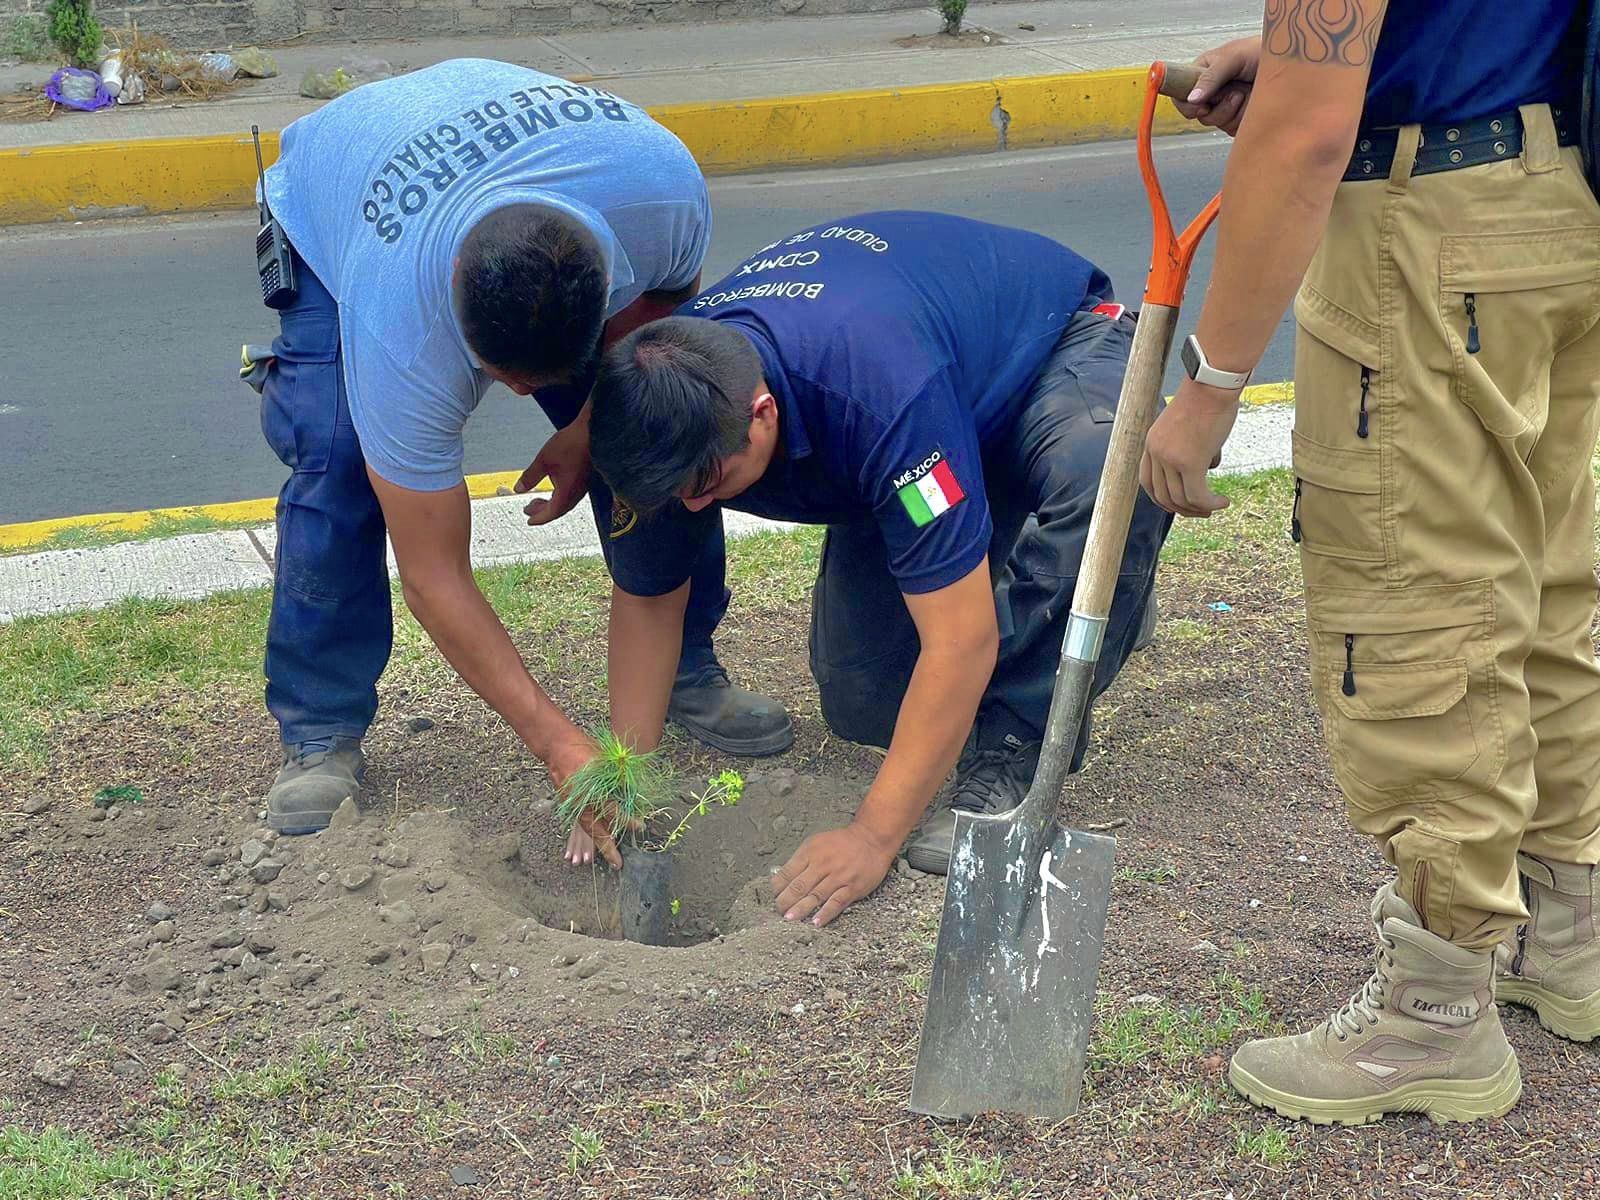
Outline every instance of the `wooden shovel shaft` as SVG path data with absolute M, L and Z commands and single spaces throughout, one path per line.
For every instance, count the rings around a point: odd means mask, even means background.
M 1139 492 L 1139 468 L 1147 432 L 1155 416 L 1177 317 L 1177 309 L 1148 302 L 1140 311 L 1074 595 L 1038 763 L 1019 821 L 1041 827 L 1055 812 L 1056 801 L 1065 782 L 1091 695 L 1103 634 L 1120 573 L 1131 517 Z

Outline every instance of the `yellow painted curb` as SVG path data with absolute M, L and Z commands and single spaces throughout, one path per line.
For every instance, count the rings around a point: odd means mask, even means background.
M 0 552 L 15 552 L 48 547 L 49 543 L 67 534 L 84 533 L 99 537 L 122 534 L 139 536 L 162 524 L 173 525 L 175 533 L 181 533 L 183 524 L 267 525 L 275 519 L 276 501 L 273 497 L 232 502 L 119 513 L 90 514 L 0 526 Z M 516 470 L 468 476 L 467 482 L 469 493 L 475 500 L 508 493 L 522 473 Z M 546 478 L 535 490 L 549 490 L 550 482 Z
M 212 522 L 231 525 L 272 523 L 275 515 L 276 499 L 267 498 L 223 503 L 132 512 L 92 514 L 0 526 L 0 552 L 16 552 L 42 548 L 63 535 L 81 532 L 99 537 L 118 534 L 139 535 L 162 523 L 172 524 Z M 521 475 L 518 471 L 477 474 L 467 477 L 468 492 L 475 500 L 508 493 Z M 1251 407 L 1294 403 L 1294 382 L 1251 385 L 1241 394 L 1241 402 Z M 534 490 L 545 491 L 552 486 L 547 478 Z
M 682 139 L 709 175 L 785 167 L 835 165 L 911 157 L 1058 145 L 1133 136 L 1139 118 L 1145 70 L 1126 69 L 890 89 L 879 89 L 651 108 L 652 114 Z M 250 137 L 243 131 L 235 135 L 106 142 L 0 150 L 0 225 L 247 207 L 253 202 L 256 167 Z M 1193 128 L 1164 100 L 1157 116 L 1157 133 L 1174 133 Z M 275 162 L 279 146 L 277 133 L 262 134 L 263 157 Z

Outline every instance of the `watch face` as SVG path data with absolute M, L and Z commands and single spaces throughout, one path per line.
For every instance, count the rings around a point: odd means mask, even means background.
M 1194 379 L 1202 365 L 1200 354 L 1191 334 L 1182 344 L 1180 354 L 1182 364 L 1189 378 Z

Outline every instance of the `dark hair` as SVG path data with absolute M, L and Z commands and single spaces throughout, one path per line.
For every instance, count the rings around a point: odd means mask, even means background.
M 516 204 L 492 211 L 470 230 L 460 249 L 455 287 L 457 310 L 468 345 L 485 364 L 509 373 L 566 381 L 584 378 L 591 371 L 604 322 L 609 290 L 606 267 L 596 239 L 578 221 L 564 212 L 534 204 Z
M 658 510 L 688 488 L 695 495 L 715 485 L 723 460 L 748 445 L 753 395 L 762 378 L 761 361 L 750 341 L 734 328 L 701 318 L 669 317 L 640 327 L 605 353 L 591 397 L 591 453 L 593 463 L 618 497 L 641 514 Z

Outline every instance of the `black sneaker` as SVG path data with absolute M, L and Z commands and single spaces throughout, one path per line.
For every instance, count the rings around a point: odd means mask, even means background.
M 904 849 L 907 862 L 914 870 L 946 876 L 952 851 L 957 811 L 991 814 L 1007 812 L 1021 804 L 1030 786 L 1036 769 L 1041 743 L 1025 742 L 1008 734 L 1000 747 L 986 750 L 969 749 L 958 763 L 955 782 Z

